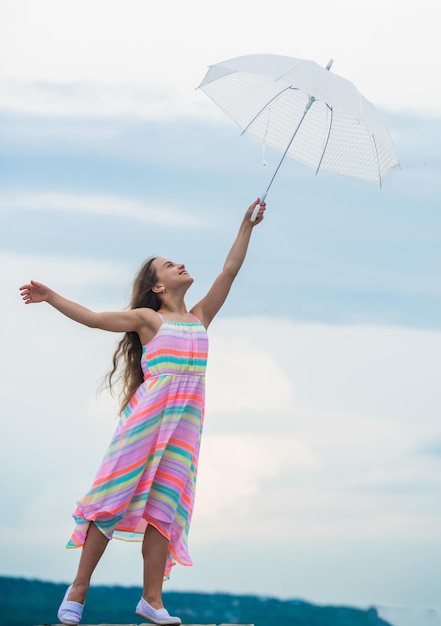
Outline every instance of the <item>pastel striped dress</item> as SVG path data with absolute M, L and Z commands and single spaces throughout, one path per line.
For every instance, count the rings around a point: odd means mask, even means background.
M 204 414 L 205 374 L 208 351 L 208 340 L 206 330 L 199 320 L 189 323 L 165 321 L 161 316 L 162 325 L 152 340 L 143 346 L 141 361 L 144 380 L 121 416 L 104 458 L 90 490 L 78 503 L 73 515 L 76 526 L 67 548 L 83 546 L 90 520 L 109 538 L 141 541 L 148 522 L 153 525 L 170 540 L 165 576 L 169 576 L 172 566 L 177 562 L 187 566 L 192 564 L 188 549 L 188 535 L 194 503 L 198 457 Z

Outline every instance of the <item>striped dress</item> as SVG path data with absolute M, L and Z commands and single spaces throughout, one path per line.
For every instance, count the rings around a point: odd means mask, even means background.
M 161 316 L 162 325 L 152 340 L 143 346 L 141 361 L 144 379 L 121 416 L 115 432 L 90 490 L 78 503 L 74 512 L 75 530 L 66 547 L 71 548 L 83 546 L 90 520 L 109 538 L 140 541 L 149 522 L 169 539 L 169 551 L 165 573 L 166 579 L 176 561 L 186 566 L 192 564 L 187 543 L 194 502 L 198 459 L 204 412 L 205 373 L 208 350 L 208 342 L 206 330 L 199 320 L 189 323 L 165 321 Z

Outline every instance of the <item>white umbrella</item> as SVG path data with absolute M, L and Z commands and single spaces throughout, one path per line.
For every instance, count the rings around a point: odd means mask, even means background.
M 199 88 L 211 98 L 220 108 L 238 124 L 242 132 L 283 153 L 281 160 L 261 200 L 265 198 L 281 164 L 287 155 L 319 171 L 327 171 L 381 184 L 384 180 L 399 164 L 389 132 L 376 109 L 357 89 L 351 82 L 329 71 L 332 60 L 325 69 L 312 61 L 271 54 L 257 54 L 239 57 L 210 66 Z

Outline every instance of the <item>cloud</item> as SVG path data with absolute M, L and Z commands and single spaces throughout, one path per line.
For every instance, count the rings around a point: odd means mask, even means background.
M 239 5 L 233 0 L 225 0 L 214 12 L 203 0 L 192 0 L 184 5 L 177 0 L 161 5 L 146 4 L 143 0 L 132 0 L 123 4 L 118 0 L 95 0 L 93 6 L 85 0 L 59 3 L 55 0 L 17 0 L 7 6 L 5 19 L 0 20 L 0 78 L 73 84 L 98 82 L 119 85 L 136 82 L 158 93 L 172 85 L 179 101 L 190 103 L 193 99 L 193 90 L 199 84 L 208 65 L 233 57 L 258 52 L 268 52 L 312 59 L 325 65 L 331 56 L 335 61 L 333 69 L 358 85 L 366 97 L 379 105 L 400 110 L 412 110 L 441 115 L 441 90 L 430 77 L 437 74 L 437 26 L 441 8 L 431 0 L 422 0 L 417 5 L 409 0 L 401 2 L 397 29 L 397 5 L 376 0 L 355 9 L 344 0 L 331 4 L 321 1 L 303 7 L 301 19 L 293 21 L 289 7 L 281 0 L 276 0 L 271 4 L 272 20 L 268 23 L 268 8 L 247 0 Z M 35 105 L 42 108 L 44 100 L 51 110 L 59 107 L 40 94 L 35 94 Z M 412 58 L 412 85 L 409 89 L 408 41 L 413 41 Z M 23 93 L 15 95 L 15 106 L 24 107 Z M 103 102 L 102 113 L 107 114 L 109 103 Z M 63 106 L 71 107 L 66 98 Z M 375 39 L 375 51 L 370 45 Z
M 6 269 L 4 278 L 5 294 L 3 304 L 8 311 L 14 310 L 16 315 L 20 315 L 20 323 L 31 316 L 30 311 L 32 307 L 32 315 L 42 316 L 42 320 L 47 310 L 46 305 L 22 307 L 18 289 L 21 284 L 31 279 L 39 280 L 39 276 L 45 277 L 44 280 L 51 284 L 57 285 L 56 289 L 62 289 L 68 291 L 72 289 L 78 290 L 87 289 L 88 285 L 94 285 L 113 282 L 117 284 L 128 279 L 128 266 L 121 262 L 102 261 L 98 259 L 85 258 L 81 259 L 46 255 L 36 256 L 32 254 L 28 255 L 0 252 L 0 266 Z
M 216 339 L 218 333 L 232 341 L 249 341 L 263 353 L 269 353 L 272 360 L 288 379 L 295 390 L 295 406 L 310 415 L 304 427 L 310 423 L 313 430 L 316 411 L 327 436 L 332 436 L 333 420 L 326 421 L 320 414 L 343 416 L 354 416 L 385 421 L 384 428 L 391 422 L 427 425 L 431 428 L 438 428 L 437 409 L 440 400 L 437 383 L 438 360 L 441 349 L 441 332 L 384 326 L 343 324 L 339 325 L 298 323 L 287 317 L 256 316 L 245 318 L 216 319 L 212 329 L 212 341 Z M 284 428 L 291 422 L 291 428 L 297 428 L 298 424 L 288 412 L 280 412 Z M 238 394 L 242 377 L 235 376 L 234 371 L 227 370 L 231 385 L 236 385 Z M 351 420 L 347 417 L 347 423 L 343 425 L 341 436 L 344 437 Z M 320 438 L 321 428 L 314 435 Z M 271 384 L 266 391 L 271 396 Z M 216 350 L 223 349 L 220 342 Z M 422 412 L 424 419 L 419 421 Z
M 279 436 L 247 434 L 208 434 L 204 437 L 199 471 L 197 512 L 198 524 L 201 532 L 196 535 L 197 544 L 228 536 L 235 527 L 236 534 L 244 532 L 250 537 L 249 519 L 254 516 L 253 504 L 257 495 L 266 497 L 267 485 L 276 481 L 280 472 L 295 471 L 308 473 L 320 469 L 320 459 L 312 449 L 303 443 L 292 438 L 284 439 Z
M 215 336 L 211 341 L 211 350 L 214 355 L 210 360 L 208 369 L 209 377 L 208 387 L 209 401 L 208 410 L 215 414 L 232 412 L 236 414 L 240 411 L 278 411 L 290 406 L 294 393 L 293 385 L 280 366 L 269 351 L 263 349 L 252 340 L 238 337 L 231 338 L 225 337 L 219 338 Z M 215 381 L 215 385 L 211 386 L 211 381 Z
M 111 216 L 121 216 L 127 219 L 155 224 L 178 227 L 199 227 L 203 222 L 203 218 L 195 219 L 187 213 L 166 208 L 153 207 L 145 203 L 128 198 L 115 195 L 97 194 L 86 194 L 38 190 L 39 191 L 9 191 L 0 196 L 0 211 L 14 211 L 29 210 L 39 212 L 62 211 Z
M 57 117 L 142 119 L 169 120 L 176 118 L 194 118 L 219 119 L 214 109 L 200 94 L 191 89 L 187 95 L 172 87 L 152 87 L 139 83 L 126 83 L 115 85 L 99 82 L 84 82 L 58 83 L 54 82 L 9 80 L 0 80 L 0 109 L 25 114 Z

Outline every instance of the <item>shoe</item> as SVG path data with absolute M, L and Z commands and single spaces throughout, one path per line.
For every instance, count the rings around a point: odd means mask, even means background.
M 82 604 L 73 601 L 69 601 L 66 599 L 71 591 L 72 585 L 67 589 L 62 602 L 58 610 L 57 616 L 61 623 L 67 625 L 72 626 L 76 626 L 80 623 L 82 616 L 84 604 Z
M 174 625 L 181 625 L 181 619 L 177 617 L 170 616 L 168 612 L 165 608 L 158 609 L 154 609 L 151 605 L 142 598 L 141 598 L 135 610 L 136 614 L 156 624 L 161 626 Z

